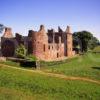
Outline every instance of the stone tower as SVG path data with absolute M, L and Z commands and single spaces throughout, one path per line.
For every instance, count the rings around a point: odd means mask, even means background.
M 33 34 L 33 38 L 32 36 L 33 40 L 32 38 L 33 42 L 33 56 L 34 54 L 37 58 L 42 59 L 46 59 L 47 55 L 46 57 L 46 52 L 48 44 L 48 39 L 45 29 L 43 25 L 42 26 L 41 24 L 40 29 L 38 32 L 34 32 Z
M 12 33 L 12 29 L 8 27 L 6 27 L 3 35 L 1 38 L 1 48 L 2 56 L 9 57 L 13 57 L 13 56 L 15 53 L 15 46 L 16 48 L 15 43 Z
M 12 29 L 8 27 L 6 27 L 5 30 L 3 37 L 8 38 L 12 38 L 13 37 L 12 33 Z
M 66 40 L 67 44 L 67 56 L 70 57 L 72 56 L 72 50 L 73 52 L 72 48 L 73 50 L 73 45 L 72 34 L 70 28 L 70 26 L 67 26 L 66 32 L 67 36 L 67 42 Z

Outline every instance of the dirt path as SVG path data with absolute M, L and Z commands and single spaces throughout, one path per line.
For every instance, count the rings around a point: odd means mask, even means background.
M 21 70 L 31 72 L 40 74 L 52 77 L 54 77 L 66 80 L 76 80 L 85 81 L 98 84 L 100 85 L 100 81 L 87 78 L 83 77 L 80 77 L 68 76 L 60 74 L 50 73 L 44 72 L 40 70 L 30 70 L 22 68 L 15 67 L 3 64 L 0 64 L 0 66 L 2 66 L 12 68 Z

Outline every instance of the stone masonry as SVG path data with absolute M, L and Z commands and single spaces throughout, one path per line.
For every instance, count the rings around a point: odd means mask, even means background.
M 5 30 L 4 34 L 1 38 L 1 46 L 2 56 L 9 57 L 16 57 L 15 51 L 18 46 L 18 45 L 22 44 L 25 45 L 25 46 L 27 50 L 27 54 L 31 54 L 37 57 L 38 59 L 47 61 L 58 60 L 63 59 L 67 57 L 71 57 L 74 56 L 75 52 L 73 50 L 72 34 L 71 33 L 70 28 L 68 25 L 66 31 L 64 32 L 59 26 L 58 28 L 58 32 L 55 32 L 53 29 L 49 30 L 46 32 L 45 27 L 42 25 L 41 24 L 39 31 L 35 32 L 37 31 L 29 30 L 28 36 L 23 36 L 17 33 L 15 37 L 13 37 L 11 28 L 5 28 Z

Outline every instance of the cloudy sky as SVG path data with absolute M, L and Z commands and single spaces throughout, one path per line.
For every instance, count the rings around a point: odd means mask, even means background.
M 85 30 L 92 32 L 94 35 L 95 36 L 100 39 L 100 0 L 0 0 L 0 23 L 4 24 L 4 25 L 12 28 L 14 33 L 18 32 L 24 35 L 27 35 L 29 29 L 37 30 L 38 32 L 40 24 L 44 24 L 46 27 L 46 29 L 50 28 L 54 28 L 56 31 L 58 26 L 62 26 L 61 27 L 64 31 L 68 25 L 70 25 L 72 29 L 72 33 L 73 32 Z

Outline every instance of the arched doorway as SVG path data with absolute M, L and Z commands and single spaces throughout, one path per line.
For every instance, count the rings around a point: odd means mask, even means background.
M 14 56 L 15 49 L 14 42 L 10 40 L 5 40 L 1 45 L 1 47 L 2 55 L 6 57 L 10 57 Z

